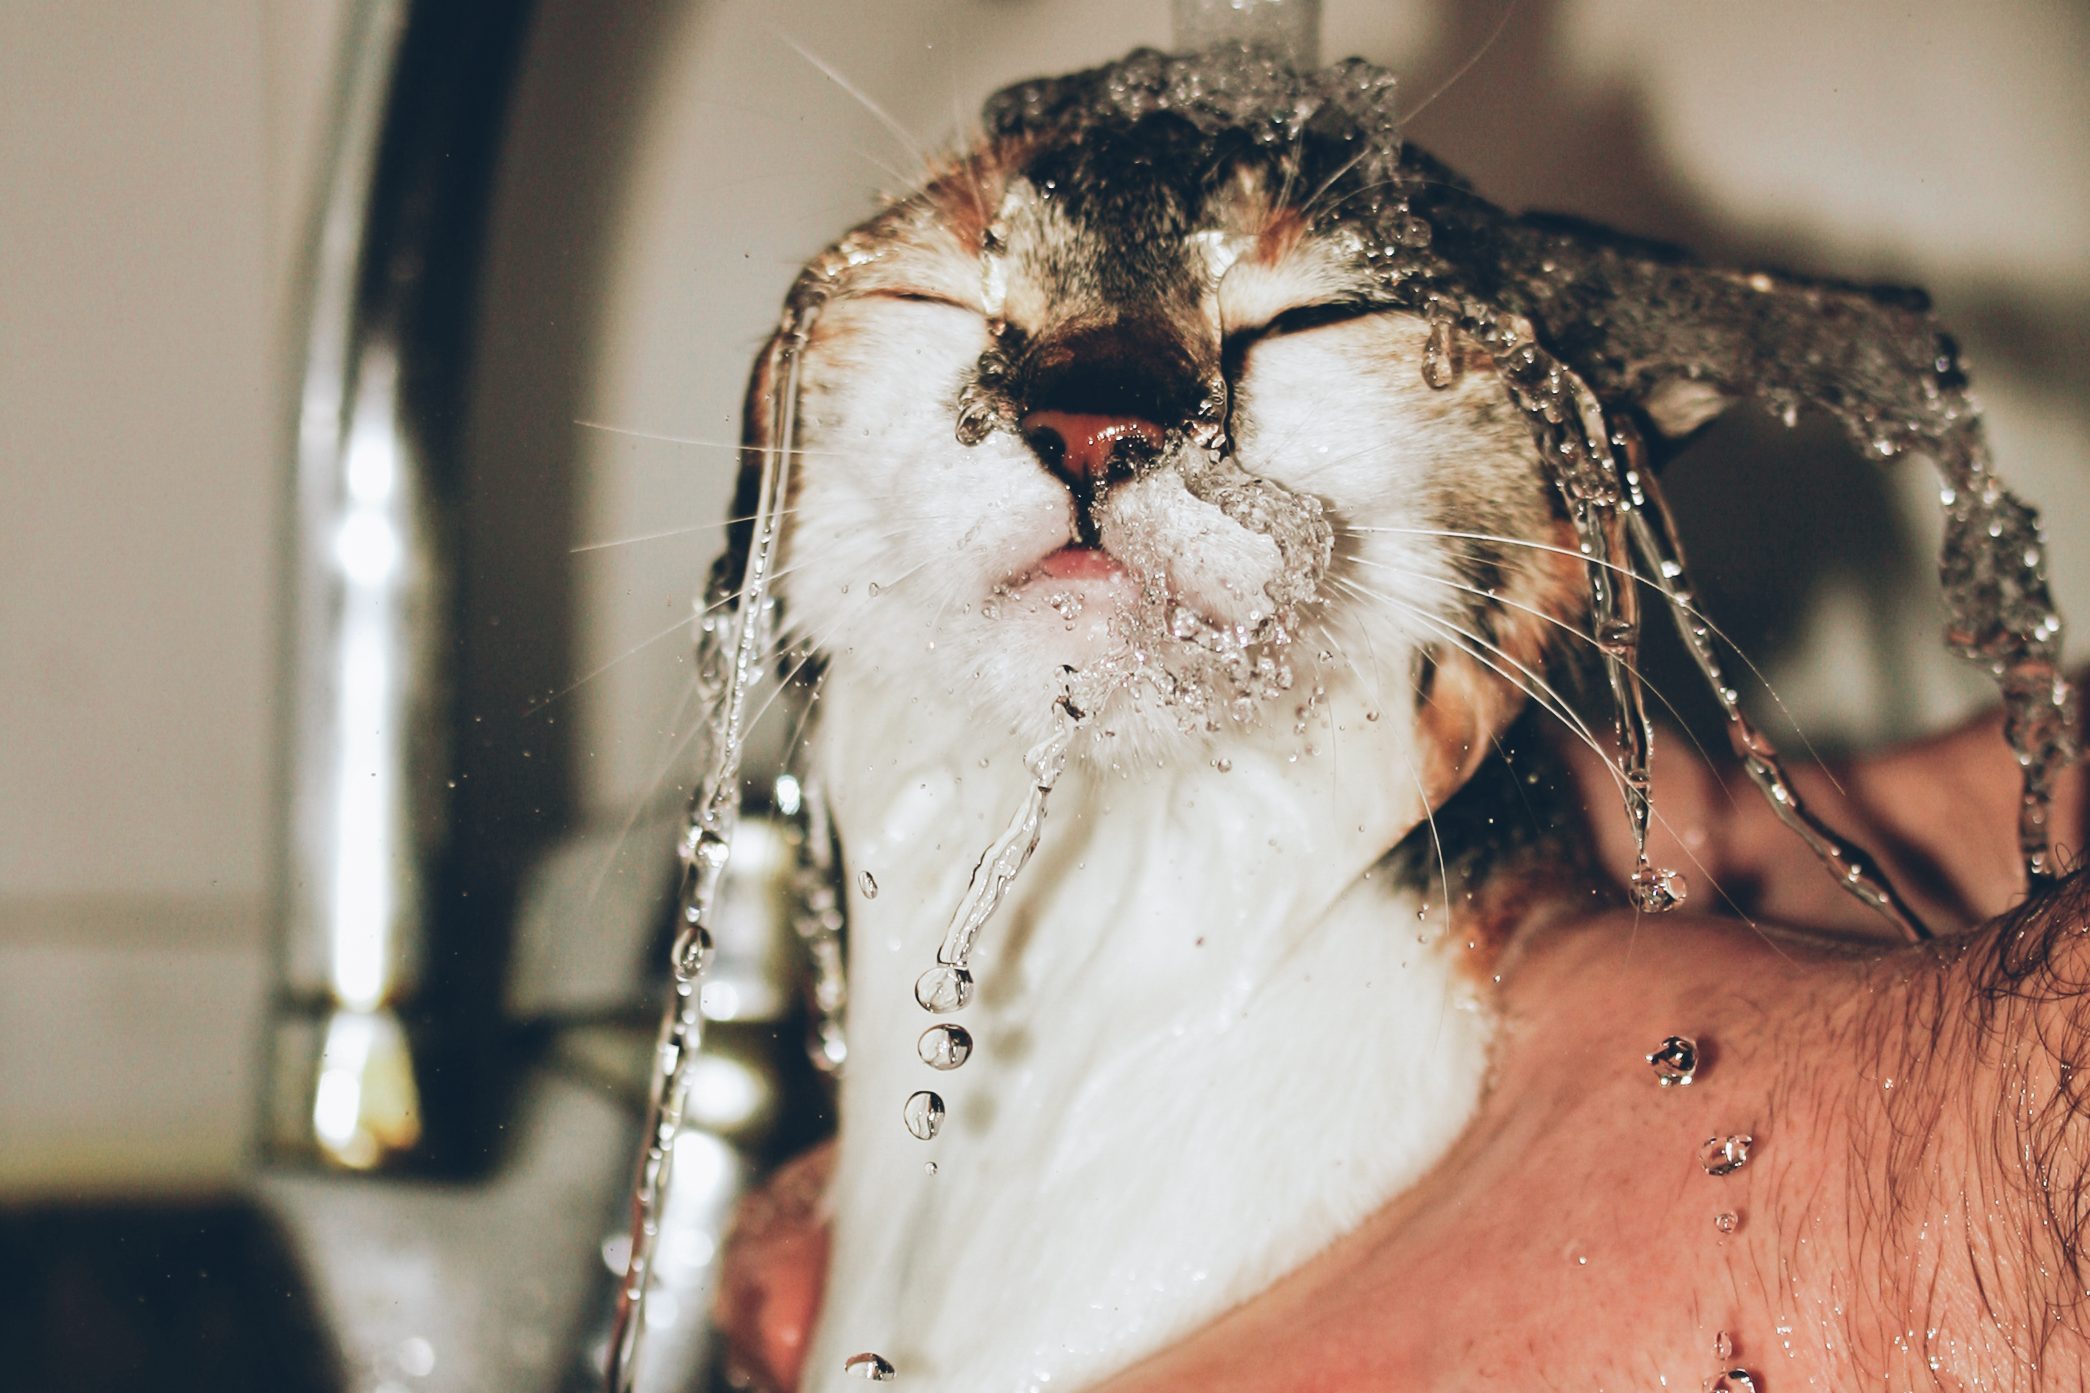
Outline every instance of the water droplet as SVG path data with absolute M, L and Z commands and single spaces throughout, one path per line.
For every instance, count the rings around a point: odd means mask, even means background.
M 933 1013 L 945 1014 L 962 1009 L 972 1000 L 973 980 L 969 971 L 963 968 L 940 964 L 922 973 L 915 985 L 915 998 L 922 1008 Z
M 1721 1234 L 1732 1234 L 1738 1229 L 1740 1221 L 1738 1214 L 1731 1211 L 1723 1211 L 1714 1216 L 1714 1225 Z
M 1231 759 L 1223 756 L 1213 760 L 1213 766 L 1218 772 L 1225 773 L 1230 772 L 1232 765 Z
M 708 965 L 713 951 L 713 941 L 708 931 L 701 925 L 693 924 L 687 926 L 677 938 L 673 955 L 674 970 L 684 980 L 698 977 Z
M 1754 1138 L 1744 1133 L 1722 1137 L 1716 1136 L 1708 1139 L 1699 1150 L 1698 1159 L 1708 1175 L 1717 1177 L 1728 1175 L 1746 1165 L 1749 1160 Z
M 938 1174 L 938 1163 L 934 1161 L 929 1161 L 924 1163 L 924 1173 L 931 1176 Z
M 1653 1067 L 1661 1087 L 1687 1086 L 1693 1082 L 1699 1062 L 1699 1054 L 1696 1042 L 1693 1038 L 1673 1035 L 1664 1039 L 1655 1051 L 1645 1056 L 1646 1061 Z
M 1674 870 L 1657 868 L 1644 859 L 1631 876 L 1630 895 L 1637 908 L 1645 913 L 1665 913 L 1683 903 L 1687 896 L 1688 886 L 1684 877 Z
M 940 1130 L 946 1111 L 943 1099 L 933 1091 L 923 1090 L 910 1095 L 904 1106 L 903 1115 L 908 1130 L 915 1138 L 926 1141 L 934 1139 Z
M 880 1355 L 869 1351 L 851 1356 L 845 1361 L 844 1370 L 846 1374 L 872 1381 L 893 1381 L 896 1376 L 893 1366 Z
M 973 1039 L 964 1027 L 953 1024 L 938 1024 L 927 1029 L 918 1037 L 917 1052 L 924 1063 L 939 1070 L 953 1070 L 963 1065 L 973 1051 Z
M 1725 1330 L 1720 1330 L 1715 1337 L 1713 1347 L 1714 1358 L 1717 1362 L 1725 1364 L 1734 1357 L 1735 1347 L 1731 1334 Z
M 878 884 L 870 871 L 864 870 L 858 875 L 858 888 L 863 897 L 867 900 L 876 900 L 878 893 Z
M 1752 1374 L 1742 1368 L 1731 1368 L 1717 1375 L 1707 1384 L 1707 1393 L 1757 1393 L 1758 1386 Z
M 1422 360 L 1422 376 L 1428 386 L 1436 390 L 1444 390 L 1454 385 L 1458 376 L 1454 339 L 1454 325 L 1450 319 L 1437 319 L 1431 322 Z
M 866 592 L 868 596 L 875 597 L 881 593 L 881 585 L 877 582 L 873 581 L 866 584 Z

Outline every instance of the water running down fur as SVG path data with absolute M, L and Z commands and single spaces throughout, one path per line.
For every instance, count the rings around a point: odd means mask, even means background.
M 1096 73 L 1017 87 L 990 102 L 982 142 L 816 261 L 794 298 L 797 431 L 778 442 L 767 409 L 749 413 L 757 458 L 797 452 L 776 584 L 788 646 L 819 654 L 825 673 L 809 761 L 831 809 L 847 884 L 872 873 L 879 897 L 849 899 L 851 984 L 833 1262 L 808 1387 L 839 1383 L 848 1354 L 877 1349 L 912 1387 L 960 1391 L 1080 1386 L 1177 1337 L 1292 1268 L 1424 1172 L 1456 1135 L 1486 1084 L 1489 976 L 1512 916 L 1490 892 L 1516 875 L 1452 880 L 1489 819 L 1432 819 L 1470 781 L 1505 789 L 1495 744 L 1531 700 L 1616 758 L 1628 812 L 1649 815 L 1634 653 L 1634 545 L 1683 621 L 1697 618 L 1645 461 L 1740 397 L 1828 406 L 1877 454 L 1934 453 L 1951 484 L 1946 566 L 1956 643 L 2006 682 L 2026 771 L 2025 855 L 2041 871 L 2040 783 L 2067 750 L 2035 519 L 1991 479 L 1950 345 L 1908 297 L 1698 268 L 1677 254 L 1572 224 L 1505 217 L 1396 138 L 1390 77 L 1358 62 L 1303 76 L 1247 53 L 1179 59 L 1144 52 Z M 1020 753 L 1046 732 L 1069 669 L 1082 676 L 1085 720 L 1039 852 L 978 948 L 967 1067 L 938 1075 L 917 1058 L 914 988 L 972 865 L 1026 785 Z M 1618 726 L 1589 725 L 1568 706 L 1557 673 L 1586 656 L 1611 673 Z M 925 1145 L 901 1127 L 900 1102 L 933 1081 L 949 1106 L 942 1134 Z M 1770 792 L 1783 773 L 1728 697 L 1738 747 Z M 1851 852 L 1820 832 L 1855 886 L 1871 883 Z M 777 397 L 773 356 L 750 402 Z M 1412 854 L 1439 833 L 1447 859 Z M 1693 644 L 1719 686 L 1718 653 Z

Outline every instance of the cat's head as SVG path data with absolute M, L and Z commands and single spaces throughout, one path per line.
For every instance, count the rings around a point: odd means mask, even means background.
M 1127 759 L 1213 758 L 1252 730 L 1313 733 L 1310 706 L 1340 696 L 1356 711 L 1431 722 L 1459 768 L 1508 715 L 1582 593 L 1571 541 L 1527 424 L 1481 347 L 1390 298 L 1388 258 L 1430 232 L 1385 190 L 1398 182 L 1388 79 L 1359 63 L 1301 77 L 1272 64 L 1215 65 L 1142 53 L 1106 70 L 1012 89 L 990 103 L 981 140 L 814 263 L 798 302 L 817 305 L 800 358 L 796 469 L 778 585 L 792 633 L 850 676 L 916 704 L 924 719 L 1034 735 L 1071 667 L 1109 707 L 1107 726 Z M 781 389 L 758 371 L 754 399 Z

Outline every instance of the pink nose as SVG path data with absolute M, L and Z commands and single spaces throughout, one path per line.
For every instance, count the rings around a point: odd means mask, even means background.
M 1088 483 L 1129 475 L 1136 464 L 1156 458 L 1165 446 L 1164 431 L 1154 423 L 1134 417 L 1044 409 L 1027 413 L 1019 423 L 1024 439 L 1050 469 L 1073 482 Z

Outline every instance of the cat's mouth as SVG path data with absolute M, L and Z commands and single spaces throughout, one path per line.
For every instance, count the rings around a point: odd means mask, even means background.
M 1126 575 L 1126 568 L 1118 558 L 1098 545 L 1074 542 L 1062 546 L 1043 557 L 1034 567 L 1035 573 L 1058 580 L 1108 580 Z

